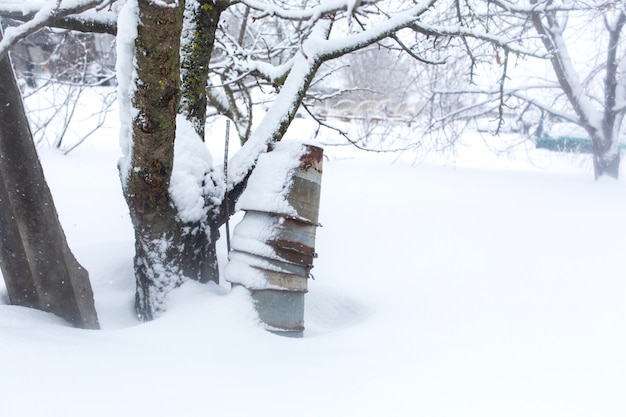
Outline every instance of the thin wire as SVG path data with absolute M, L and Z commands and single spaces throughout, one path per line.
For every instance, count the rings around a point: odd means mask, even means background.
M 230 121 L 228 118 L 226 121 L 225 145 L 224 154 L 224 172 L 225 190 L 224 196 L 225 200 L 226 220 L 225 225 L 226 235 L 227 251 L 229 256 L 231 250 L 230 241 L 230 233 L 229 220 L 230 216 L 229 211 L 229 204 L 227 188 L 228 186 L 227 174 L 228 168 L 228 155 L 229 139 L 230 125 Z

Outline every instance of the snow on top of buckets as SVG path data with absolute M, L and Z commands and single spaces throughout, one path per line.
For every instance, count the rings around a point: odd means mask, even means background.
M 272 247 L 265 243 L 274 239 L 278 234 L 280 225 L 282 218 L 273 216 L 269 216 L 256 212 L 248 212 L 234 230 L 231 245 L 233 249 L 242 251 L 270 258 L 276 257 L 275 251 Z
M 255 211 L 278 214 L 295 218 L 299 217 L 297 212 L 286 199 L 293 184 L 293 173 L 300 165 L 301 158 L 306 152 L 306 144 L 294 141 L 283 141 L 275 144 L 273 151 L 260 155 L 257 164 L 250 177 L 245 191 L 241 196 L 237 204 L 237 210 Z
M 233 251 L 224 272 L 227 281 L 244 285 L 249 289 L 261 289 L 282 288 L 269 282 L 263 270 L 289 274 L 294 272 L 285 268 L 286 266 L 271 260 L 281 258 L 275 253 L 275 249 L 266 243 L 277 237 L 285 217 L 292 218 L 300 218 L 298 212 L 287 200 L 294 182 L 294 172 L 300 168 L 302 157 L 307 153 L 307 146 L 318 146 L 309 142 L 283 141 L 275 144 L 273 150 L 260 156 L 256 166 L 249 179 L 246 189 L 237 203 L 237 210 L 247 210 L 246 215 L 234 230 L 232 242 Z
M 247 253 L 234 250 L 230 252 L 228 263 L 224 269 L 224 278 L 229 282 L 233 284 L 240 284 L 250 290 L 268 290 L 270 289 L 283 290 L 293 288 L 289 286 L 285 286 L 285 279 L 289 280 L 294 278 L 306 281 L 307 277 L 302 275 L 305 268 L 300 266 L 278 261 Z
M 262 270 L 252 266 L 242 260 L 230 259 L 224 270 L 224 276 L 227 281 L 233 284 L 238 284 L 242 285 L 248 289 L 279 289 L 279 287 L 273 288 L 268 283 L 264 273 Z

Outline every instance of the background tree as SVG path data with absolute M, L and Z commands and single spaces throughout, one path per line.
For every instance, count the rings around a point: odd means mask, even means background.
M 564 32 L 570 19 L 587 19 L 577 12 L 548 7 L 542 14 L 537 10 L 530 10 L 529 15 L 535 29 L 541 37 L 560 86 L 568 100 L 575 115 L 573 119 L 586 130 L 592 141 L 593 157 L 595 177 L 608 176 L 618 179 L 620 159 L 619 133 L 625 112 L 626 84 L 623 77 L 626 62 L 621 43 L 622 32 L 626 19 L 623 3 L 605 4 L 599 13 L 593 10 L 587 10 L 590 16 L 603 19 L 606 33 L 593 43 L 597 49 L 600 39 L 604 41 L 603 49 L 605 54 L 604 71 L 591 70 L 597 73 L 590 75 L 590 81 L 584 83 L 573 63 L 570 50 L 565 40 Z M 594 86 L 599 81 L 603 86 L 603 94 L 595 95 Z M 603 71 L 605 80 L 599 80 Z M 563 5 L 569 9 L 568 4 Z
M 506 128 L 534 134 L 539 126 L 544 128 L 552 120 L 579 125 L 591 139 L 595 179 L 605 176 L 617 178 L 619 174 L 620 156 L 619 142 L 625 110 L 624 106 L 626 57 L 622 36 L 626 19 L 623 2 L 579 2 L 531 1 L 528 5 L 515 2 L 497 0 L 492 2 L 475 4 L 459 3 L 458 7 L 462 14 L 475 21 L 474 25 L 484 25 L 494 36 L 506 36 L 521 48 L 517 52 L 506 48 L 506 44 L 497 44 L 478 53 L 471 47 L 472 66 L 478 76 L 463 88 L 439 88 L 433 97 L 437 100 L 453 96 L 473 97 L 467 106 L 441 116 L 441 122 L 474 119 L 480 115 L 489 115 L 495 120 L 494 133 Z M 527 115 L 534 110 L 534 115 L 528 120 Z

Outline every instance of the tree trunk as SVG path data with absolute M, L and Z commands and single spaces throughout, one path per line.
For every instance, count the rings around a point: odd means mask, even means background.
M 19 91 L 9 59 L 5 58 L 0 61 L 0 264 L 11 303 L 54 313 L 78 327 L 95 329 L 99 328 L 92 291 L 87 272 L 75 259 L 69 248 L 57 215 L 52 196 L 45 180 L 42 168 L 37 155 Z
M 136 249 L 134 265 L 137 284 L 136 309 L 138 317 L 143 320 L 151 320 L 165 309 L 165 299 L 169 291 L 182 283 L 183 271 L 181 267 L 179 245 L 183 233 L 176 219 L 177 212 L 169 194 L 170 177 L 173 169 L 174 147 L 178 101 L 180 37 L 184 5 L 171 3 L 168 8 L 148 0 L 138 0 L 139 20 L 135 49 L 137 79 L 132 103 L 137 112 L 133 119 L 132 132 L 132 149 L 131 162 L 124 185 L 124 192 L 135 231 Z
M 592 144 L 593 158 L 594 174 L 596 180 L 604 176 L 616 179 L 619 179 L 620 153 L 619 145 L 612 143 L 617 140 L 613 138 L 604 141 L 600 138 L 592 136 Z
M 619 175 L 620 154 L 617 137 L 615 105 L 617 82 L 617 67 L 615 59 L 620 30 L 626 21 L 621 15 L 615 30 L 611 32 L 608 53 L 607 77 L 605 83 L 604 112 L 594 116 L 595 110 L 589 103 L 584 94 L 579 77 L 571 63 L 570 55 L 565 43 L 559 21 L 555 12 L 549 12 L 544 14 L 545 24 L 541 13 L 533 12 L 531 16 L 534 27 L 540 35 L 546 49 L 550 54 L 550 61 L 560 86 L 567 97 L 581 125 L 587 132 L 592 140 L 592 146 L 595 180 L 605 175 L 617 179 Z M 538 1 L 532 0 L 531 5 Z M 595 122 L 601 118 L 601 123 Z
M 186 0 L 184 22 L 181 40 L 181 67 L 180 112 L 186 119 L 190 121 L 199 137 L 204 141 L 207 105 L 207 96 L 206 91 L 209 73 L 209 65 L 215 40 L 215 36 L 220 17 L 222 12 L 228 4 L 222 0 Z M 214 216 L 194 223 L 184 225 L 185 230 L 189 230 L 184 237 L 184 246 L 185 250 L 182 254 L 183 274 L 187 277 L 203 282 L 219 282 L 219 272 L 216 249 L 216 243 L 219 237 L 219 228 L 211 221 Z
M 206 93 L 209 71 L 209 65 L 215 40 L 216 32 L 221 14 L 227 4 L 222 0 L 218 1 L 212 0 L 186 0 L 185 19 L 186 23 L 182 32 L 181 49 L 181 112 L 193 125 L 199 136 L 205 140 L 205 129 L 207 105 L 207 97 Z

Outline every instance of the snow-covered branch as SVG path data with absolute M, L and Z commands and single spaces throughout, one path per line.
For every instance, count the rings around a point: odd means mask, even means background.
M 254 167 L 259 156 L 267 150 L 269 145 L 280 139 L 295 116 L 297 110 L 300 105 L 309 86 L 323 60 L 318 59 L 312 59 L 306 56 L 302 52 L 298 52 L 294 58 L 292 67 L 273 105 L 259 125 L 252 133 L 250 138 L 238 153 L 234 155 L 228 166 L 228 186 L 231 190 L 243 181 L 249 174 Z M 330 31 L 331 25 L 329 21 L 319 21 L 313 29 L 310 38 L 302 45 L 305 51 L 309 45 L 317 44 L 326 39 Z
M 427 35 L 455 37 L 465 37 L 487 42 L 501 47 L 512 53 L 540 58 L 548 58 L 549 55 L 545 52 L 541 53 L 534 49 L 531 49 L 520 45 L 520 38 L 503 35 L 496 35 L 483 31 L 466 27 L 460 24 L 450 25 L 436 25 L 419 22 L 416 22 L 409 26 L 414 30 Z
M 575 2 L 574 1 L 568 2 L 568 1 L 557 3 L 553 1 L 548 1 L 544 0 L 540 1 L 532 1 L 527 5 L 520 2 L 513 3 L 513 2 L 506 0 L 491 0 L 490 2 L 505 11 L 513 13 L 529 15 L 535 13 L 559 12 L 578 11 L 585 10 L 589 11 L 594 10 L 602 10 L 612 6 L 616 2 L 612 0 L 595 1 Z
M 380 2 L 380 0 L 362 0 L 358 1 L 342 0 L 330 0 L 313 7 L 294 9 L 287 9 L 274 4 L 253 0 L 241 0 L 241 2 L 249 7 L 262 13 L 260 17 L 273 16 L 288 20 L 303 21 L 316 21 L 325 16 L 332 15 L 339 11 L 354 11 L 354 7 L 364 7 L 375 4 Z
M 578 74 L 571 59 L 568 48 L 558 23 L 554 15 L 550 14 L 543 16 L 538 13 L 531 15 L 536 31 L 543 36 L 542 40 L 547 50 L 550 54 L 550 58 L 559 83 L 564 92 L 577 115 L 581 124 L 591 133 L 598 135 L 603 135 L 602 122 L 602 114 L 589 103 L 585 98 L 584 89 L 582 85 Z
M 267 115 L 238 154 L 233 159 L 229 166 L 228 180 L 230 190 L 241 182 L 252 169 L 256 160 L 260 154 L 267 151 L 268 145 L 281 138 L 285 126 L 296 111 L 301 102 L 307 87 L 321 63 L 359 50 L 393 36 L 403 29 L 409 28 L 419 33 L 441 37 L 454 37 L 463 36 L 498 45 L 511 52 L 528 55 L 545 57 L 547 54 L 539 54 L 534 50 L 523 48 L 518 37 L 491 34 L 487 31 L 466 26 L 460 23 L 445 25 L 437 16 L 429 17 L 437 0 L 427 0 L 395 13 L 381 13 L 378 19 L 372 19 L 367 26 L 363 25 L 358 33 L 354 31 L 334 37 L 309 35 L 304 41 L 293 58 L 279 65 L 275 66 L 264 60 L 254 60 L 241 51 L 239 55 L 246 58 L 235 65 L 242 71 L 253 73 L 268 80 L 277 80 L 285 77 L 280 91 Z M 302 21 L 314 14 L 301 11 L 286 15 L 283 9 L 277 9 L 273 6 L 262 7 L 258 2 L 246 0 L 246 5 L 264 10 L 269 14 L 273 10 L 278 10 L 274 14 L 287 18 L 299 17 Z M 322 33 L 330 32 L 332 20 L 323 19 L 317 21 L 313 29 L 319 31 L 320 26 L 326 28 Z M 346 2 L 325 2 L 323 7 L 343 7 Z M 439 23 L 425 23 L 431 21 Z M 335 10 L 331 8 L 324 10 Z
M 565 112 L 558 109 L 553 106 L 549 105 L 538 100 L 530 95 L 525 94 L 519 90 L 514 90 L 507 93 L 511 96 L 516 97 L 540 109 L 546 113 L 551 115 L 560 120 L 567 121 L 574 124 L 580 124 L 578 117 L 574 114 Z
M 7 54 L 8 50 L 20 40 L 46 26 L 50 25 L 54 22 L 72 15 L 77 15 L 92 9 L 99 9 L 103 6 L 112 4 L 114 0 L 64 0 L 66 1 L 52 3 L 48 2 L 42 3 L 17 2 L 4 4 L 0 4 L 0 16 L 19 18 L 20 14 L 23 17 L 33 15 L 26 22 L 16 27 L 10 27 L 5 30 L 4 37 L 0 43 L 0 60 Z M 38 8 L 33 8 L 33 5 L 38 5 Z
M 436 0 L 426 0 L 408 10 L 396 13 L 384 21 L 374 24 L 369 28 L 361 32 L 350 34 L 350 35 L 325 41 L 321 44 L 312 42 L 310 50 L 305 49 L 305 53 L 314 56 L 318 56 L 326 60 L 334 58 L 358 50 L 382 40 L 394 34 L 399 31 L 412 25 L 425 13 L 432 7 Z

